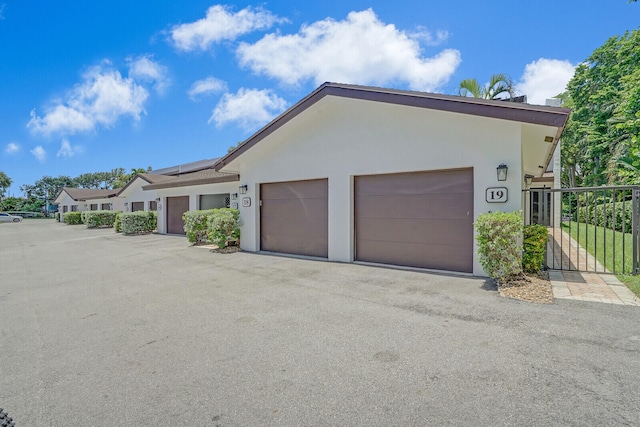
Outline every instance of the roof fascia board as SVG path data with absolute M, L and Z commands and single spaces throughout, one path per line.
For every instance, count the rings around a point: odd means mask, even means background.
M 208 178 L 202 178 L 194 180 L 188 181 L 175 181 L 153 184 L 142 186 L 143 191 L 158 189 L 172 188 L 185 187 L 210 184 L 232 182 L 241 180 L 238 174 L 232 174 L 231 175 L 222 177 Z

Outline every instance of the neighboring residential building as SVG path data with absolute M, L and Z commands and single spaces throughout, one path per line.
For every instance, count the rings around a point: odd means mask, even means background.
M 147 211 L 157 211 L 158 196 L 156 191 L 144 191 L 143 188 L 146 185 L 158 183 L 174 178 L 170 176 L 147 173 L 142 173 L 137 175 L 132 179 L 123 187 L 119 189 L 118 198 L 124 199 L 124 212 Z
M 109 190 L 99 189 L 71 188 L 65 187 L 60 190 L 53 203 L 58 204 L 58 209 L 61 214 L 68 212 L 94 210 L 112 210 L 116 211 L 124 209 L 124 200 L 118 198 L 117 195 L 120 189 Z
M 204 169 L 175 176 L 142 186 L 144 192 L 152 192 L 157 195 L 158 225 L 158 232 L 164 234 L 185 234 L 182 216 L 186 211 L 227 207 L 231 205 L 232 193 L 237 193 L 239 179 L 238 175 L 219 172 L 212 169 Z

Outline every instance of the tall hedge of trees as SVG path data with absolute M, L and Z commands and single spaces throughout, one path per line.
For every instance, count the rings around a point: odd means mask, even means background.
M 580 186 L 594 186 L 616 184 L 640 184 L 640 28 L 620 36 L 611 37 L 600 47 L 596 49 L 586 61 L 578 66 L 574 76 L 567 86 L 567 92 L 562 95 L 565 106 L 573 110 L 562 138 L 563 186 L 571 187 Z

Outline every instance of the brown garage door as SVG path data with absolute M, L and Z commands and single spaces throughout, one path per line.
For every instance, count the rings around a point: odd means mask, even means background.
M 262 184 L 260 190 L 262 204 L 260 210 L 261 232 L 261 250 L 293 254 L 322 257 L 328 257 L 328 179 Z
M 453 170 L 363 176 L 355 177 L 355 203 L 356 259 L 360 261 L 464 272 L 473 272 L 473 169 Z
M 166 203 L 167 213 L 167 233 L 172 234 L 186 234 L 184 230 L 184 223 L 182 219 L 182 215 L 189 210 L 189 196 L 181 196 L 179 197 L 167 197 Z

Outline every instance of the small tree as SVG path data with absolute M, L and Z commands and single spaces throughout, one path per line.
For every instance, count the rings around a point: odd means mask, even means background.
M 6 190 L 11 186 L 12 182 L 11 178 L 10 178 L 2 171 L 0 171 L 0 200 L 4 197 Z

